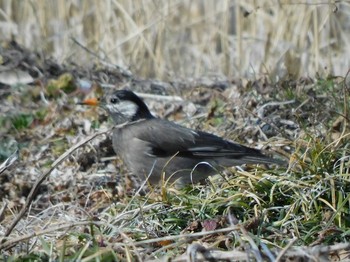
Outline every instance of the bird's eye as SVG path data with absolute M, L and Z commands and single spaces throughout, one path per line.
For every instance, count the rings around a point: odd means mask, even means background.
M 110 101 L 112 104 L 116 104 L 118 101 L 119 100 L 115 98 L 111 98 Z

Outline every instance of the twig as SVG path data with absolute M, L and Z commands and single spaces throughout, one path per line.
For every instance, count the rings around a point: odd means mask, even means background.
M 287 100 L 289 101 L 275 102 L 269 102 L 263 105 L 257 110 L 257 114 L 259 118 L 263 119 L 264 117 L 264 111 L 265 107 L 272 106 L 278 106 L 290 104 L 295 103 L 295 100 Z
M 2 173 L 15 162 L 18 158 L 18 154 L 19 154 L 17 145 L 16 147 L 17 147 L 14 153 L 9 156 L 4 162 L 0 164 L 0 174 Z
M 210 258 L 212 258 L 212 261 L 251 261 L 246 253 L 242 251 L 238 250 L 225 251 L 217 250 L 213 250 L 207 249 L 206 252 L 210 254 Z M 210 261 L 209 258 L 204 255 L 206 254 L 200 253 L 202 255 L 197 255 L 197 254 L 190 260 L 190 259 L 186 253 L 182 255 L 171 260 L 171 261 L 176 262 L 186 262 L 191 261 L 200 262 Z M 150 260 L 146 262 L 152 262 L 159 261 L 159 259 L 157 260 Z
M 197 254 L 201 254 L 205 260 L 206 261 L 213 262 L 218 261 L 212 256 L 211 251 L 211 250 L 197 243 L 192 243 L 194 244 L 190 244 L 187 248 L 187 250 L 186 252 L 188 256 L 188 261 L 199 261 L 195 258 L 197 258 Z
M 82 44 L 76 39 L 73 37 L 71 37 L 71 40 L 80 47 L 87 52 L 98 59 L 105 65 L 112 68 L 117 68 L 121 74 L 125 77 L 130 78 L 132 77 L 132 73 L 128 70 L 123 69 L 122 67 L 114 64 L 111 64 L 107 62 L 99 56 L 94 52 L 92 51 L 88 48 Z
M 0 223 L 4 218 L 4 213 L 7 207 L 8 203 L 6 202 L 4 202 L 2 207 L 0 211 Z
M 292 246 L 298 239 L 299 238 L 295 238 L 291 240 L 287 245 L 287 246 L 282 249 L 280 253 L 279 251 L 279 253 L 275 261 L 277 261 L 275 262 L 281 261 L 282 258 Z
M 34 197 L 37 190 L 41 184 L 45 179 L 54 169 L 60 163 L 77 149 L 83 145 L 90 141 L 96 137 L 101 135 L 107 133 L 113 129 L 114 128 L 110 128 L 110 129 L 98 132 L 88 137 L 72 147 L 58 158 L 51 166 L 49 170 L 44 173 L 38 178 L 36 182 L 33 186 L 30 192 L 24 205 L 19 213 L 12 223 L 7 229 L 3 239 L 1 240 L 0 244 L 2 244 L 11 233 L 15 227 L 24 215 L 28 209 Z M 1 249 L 1 245 L 0 245 L 0 251 Z
M 156 100 L 161 101 L 167 101 L 182 102 L 184 101 L 181 97 L 177 96 L 162 95 L 158 95 L 146 93 L 143 93 L 135 92 L 137 95 L 143 98 Z
M 49 233 L 54 232 L 65 229 L 69 229 L 73 227 L 88 225 L 104 226 L 103 225 L 105 224 L 103 222 L 91 221 L 81 221 L 77 222 L 61 225 L 54 227 L 50 226 L 49 228 L 36 232 L 34 232 L 12 239 L 9 240 L 1 244 L 0 245 L 0 250 L 7 249 L 13 246 L 17 243 L 31 238 Z
M 133 245 L 138 246 L 148 244 L 150 244 L 163 241 L 170 241 L 174 240 L 178 241 L 178 239 L 183 238 L 194 238 L 220 233 L 229 232 L 240 229 L 240 226 L 228 226 L 230 227 L 215 230 L 199 232 L 190 234 L 185 234 L 173 235 L 162 237 L 134 242 Z
M 51 166 L 51 167 L 50 171 L 52 169 L 61 162 L 68 156 L 81 146 L 92 140 L 96 137 L 107 133 L 111 131 L 114 127 L 106 130 L 100 131 L 92 135 L 81 141 L 77 144 L 72 147 L 58 158 Z

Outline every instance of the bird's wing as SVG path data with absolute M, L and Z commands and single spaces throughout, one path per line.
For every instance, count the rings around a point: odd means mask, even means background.
M 168 157 L 176 155 L 183 157 L 188 157 L 202 159 L 223 158 L 240 160 L 247 163 L 277 163 L 279 162 L 264 155 L 258 150 L 246 147 L 223 139 L 219 137 L 205 132 L 189 129 L 168 121 L 159 119 L 153 119 L 145 122 L 138 128 L 133 128 L 134 132 L 133 136 L 147 143 L 148 144 L 146 155 L 157 157 Z
M 143 122 L 137 123 L 131 128 L 130 127 L 130 132 L 133 132 L 132 137 L 133 137 L 147 144 L 147 150 L 146 154 L 151 156 L 158 157 L 167 157 L 175 155 L 176 153 L 183 152 L 187 151 L 189 147 L 195 146 L 195 138 L 198 134 L 194 131 L 168 121 L 154 118 Z

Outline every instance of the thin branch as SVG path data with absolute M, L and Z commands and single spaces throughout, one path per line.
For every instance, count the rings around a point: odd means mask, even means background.
M 130 78 L 132 77 L 132 73 L 128 70 L 124 69 L 120 66 L 113 64 L 107 62 L 99 56 L 94 52 L 92 51 L 88 48 L 79 42 L 76 38 L 72 37 L 71 36 L 71 40 L 80 47 L 88 53 L 95 57 L 99 60 L 105 65 L 109 67 L 118 69 L 121 74 L 125 77 Z
M 281 261 L 281 260 L 285 254 L 286 254 L 289 249 L 291 249 L 291 248 L 298 239 L 299 238 L 293 238 L 287 245 L 287 246 L 282 249 L 279 253 L 275 261 L 277 262 Z
M 74 227 L 88 225 L 102 226 L 105 225 L 101 222 L 91 221 L 80 221 L 78 222 L 77 222 L 61 225 L 54 227 L 50 226 L 49 228 L 39 231 L 30 233 L 30 234 L 23 235 L 19 237 L 12 239 L 9 240 L 0 244 L 0 250 L 3 250 L 8 249 L 12 247 L 18 243 L 22 241 L 30 239 L 34 237 L 40 236 L 46 234 L 59 231 L 64 229 L 68 230 Z
M 58 165 L 77 149 L 88 142 L 92 140 L 96 137 L 109 132 L 114 128 L 110 128 L 110 129 L 98 132 L 92 135 L 81 141 L 72 147 L 58 158 L 51 166 L 49 170 L 44 173 L 38 178 L 36 182 L 33 186 L 30 192 L 24 205 L 19 213 L 12 223 L 7 229 L 3 239 L 1 240 L 0 244 L 3 243 L 13 230 L 24 215 L 28 209 L 32 202 L 37 191 L 37 190 L 42 183 L 48 176 L 56 167 Z M 0 246 L 0 251 L 1 249 L 1 244 Z
M 16 161 L 18 160 L 19 154 L 18 148 L 16 144 L 16 148 L 15 152 L 10 155 L 4 162 L 0 164 L 0 174 L 2 173 L 8 168 Z

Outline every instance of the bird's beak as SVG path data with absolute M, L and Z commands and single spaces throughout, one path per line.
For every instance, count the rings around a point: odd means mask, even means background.
M 78 104 L 83 105 L 94 106 L 98 106 L 100 105 L 100 101 L 96 98 L 88 98 L 90 99 L 83 100 L 83 101 L 78 103 Z

